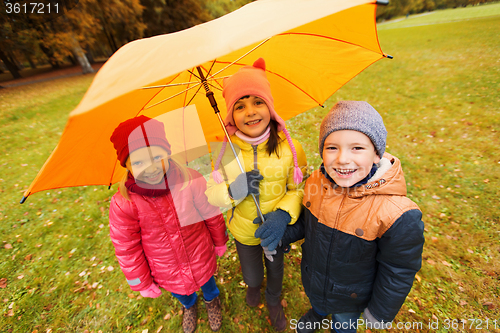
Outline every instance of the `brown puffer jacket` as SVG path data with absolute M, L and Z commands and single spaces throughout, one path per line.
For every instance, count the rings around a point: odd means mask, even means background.
M 400 161 L 386 152 L 378 171 L 366 184 L 355 188 L 342 188 L 328 180 L 321 171 L 316 170 L 306 182 L 303 204 L 305 209 L 296 223 L 288 226 L 282 241 L 285 245 L 303 238 L 301 271 L 304 288 L 313 306 L 322 313 L 362 312 L 367 307 L 378 321 L 391 322 L 399 310 L 411 288 L 415 275 L 421 266 L 421 258 L 424 241 L 422 215 L 417 205 L 406 197 L 406 185 Z

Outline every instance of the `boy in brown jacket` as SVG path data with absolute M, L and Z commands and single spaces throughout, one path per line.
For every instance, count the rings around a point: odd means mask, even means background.
M 324 162 L 306 182 L 303 203 L 304 209 L 297 223 L 288 226 L 282 241 L 285 246 L 303 238 L 301 271 L 304 289 L 313 307 L 299 320 L 291 319 L 291 328 L 299 332 L 313 332 L 317 329 L 330 327 L 333 332 L 355 332 L 359 324 L 366 324 L 367 328 L 387 328 L 392 326 L 392 322 L 411 289 L 415 275 L 421 267 L 421 258 L 424 241 L 422 215 L 417 205 L 406 197 L 406 183 L 399 159 L 385 152 L 387 131 L 378 112 L 366 102 L 342 101 L 336 104 L 322 122 L 319 137 L 319 150 Z M 328 314 L 332 315 L 332 321 L 325 319 Z

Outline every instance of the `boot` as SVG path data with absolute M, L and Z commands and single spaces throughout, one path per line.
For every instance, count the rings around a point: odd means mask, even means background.
M 287 321 L 281 303 L 277 303 L 279 304 L 275 306 L 267 305 L 269 313 L 271 323 L 275 329 L 277 331 L 281 331 L 285 330 L 287 325 Z
M 184 306 L 183 309 L 183 319 L 182 324 L 183 332 L 186 333 L 192 333 L 196 330 L 197 322 L 197 304 L 196 302 L 193 306 L 188 309 L 187 310 Z
M 255 287 L 250 287 L 250 285 L 247 289 L 246 295 L 246 299 L 247 305 L 251 307 L 255 307 L 259 305 L 260 301 L 260 292 L 261 286 Z
M 307 313 L 300 318 L 298 323 L 297 324 L 295 332 L 300 333 L 312 333 L 316 331 L 316 328 L 320 329 L 322 320 L 327 317 L 318 314 L 311 308 Z
M 207 310 L 209 323 L 211 330 L 215 332 L 219 330 L 221 327 L 222 323 L 221 306 L 219 297 L 218 296 L 209 302 L 205 301 L 206 308 Z

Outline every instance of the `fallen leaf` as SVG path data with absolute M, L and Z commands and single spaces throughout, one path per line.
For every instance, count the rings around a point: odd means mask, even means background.
M 418 282 L 421 282 L 421 277 L 417 274 L 416 273 L 415 277 Z
M 25 278 L 24 277 L 24 275 L 20 275 L 16 278 L 21 279 Z
M 468 304 L 466 301 L 462 300 L 459 302 L 460 307 L 461 306 L 463 306 Z
M 163 328 L 163 326 L 161 326 L 157 329 L 156 333 L 159 333 Z
M 0 281 L 0 288 L 2 288 L 2 289 L 7 287 L 7 279 L 5 278 L 1 278 Z
M 409 309 L 408 312 L 415 314 L 416 313 L 413 309 Z
M 28 261 L 32 259 L 32 255 L 30 254 L 28 255 L 24 258 L 27 262 Z
M 132 299 L 133 299 L 137 296 L 131 293 L 127 295 L 129 296 L 128 297 Z
M 282 299 L 281 304 L 283 307 L 284 308 L 288 307 L 287 306 L 287 301 L 284 299 Z
M 432 242 L 434 243 L 438 242 L 438 238 L 433 236 L 434 237 L 431 237 Z
M 488 310 L 491 310 L 495 308 L 494 304 L 491 302 L 485 302 L 481 305 L 489 307 L 488 308 Z
M 7 314 L 7 316 L 11 317 L 14 316 L 14 311 L 11 309 L 10 309 Z
M 12 249 L 13 248 L 11 244 L 8 243 L 4 245 L 4 248 L 7 249 Z
M 431 259 L 427 259 L 427 263 L 429 263 L 431 265 L 435 265 L 435 261 L 434 261 Z
M 163 319 L 165 320 L 169 320 L 171 317 L 170 313 L 167 313 L 164 317 Z
M 444 265 L 448 267 L 452 267 L 452 264 L 448 263 L 448 262 L 443 260 L 442 263 Z
M 484 179 L 483 182 L 485 183 L 489 183 L 489 179 Z

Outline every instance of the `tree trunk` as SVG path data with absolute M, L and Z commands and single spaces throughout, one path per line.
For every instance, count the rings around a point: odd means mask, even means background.
M 9 52 L 8 51 L 7 56 L 11 62 L 12 63 L 16 66 L 19 71 L 23 69 L 24 69 L 24 67 L 22 63 L 17 59 L 13 53 L 14 52 Z
M 14 78 L 22 78 L 22 77 L 19 73 L 18 69 L 17 69 L 16 65 L 11 62 L 1 49 L 0 50 L 0 58 L 3 62 L 7 68 Z
M 94 73 L 94 71 L 89 62 L 83 50 L 74 36 L 72 38 L 72 45 L 73 43 L 71 50 L 79 64 L 81 65 L 83 74 Z
M 23 53 L 25 57 L 29 63 L 31 68 L 34 69 L 36 69 L 37 68 L 36 64 L 31 57 L 31 56 L 27 51 L 23 51 Z
M 60 67 L 60 65 L 58 61 L 54 58 L 53 53 L 50 49 L 44 46 L 42 42 L 41 43 L 40 41 L 39 46 L 42 51 L 47 57 L 52 68 L 55 69 L 59 69 Z

